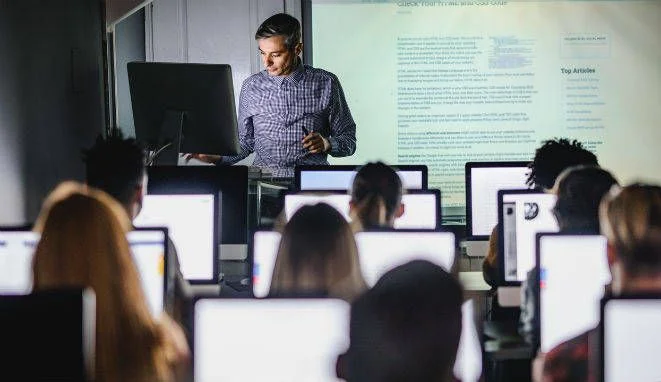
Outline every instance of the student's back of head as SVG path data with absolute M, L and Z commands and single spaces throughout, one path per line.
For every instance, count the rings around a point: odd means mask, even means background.
M 557 196 L 557 200 L 553 210 L 561 232 L 572 233 L 600 234 L 598 213 L 601 200 L 609 192 L 612 187 L 618 183 L 611 173 L 601 168 L 594 166 L 575 166 L 567 169 L 559 175 L 554 189 Z
M 597 157 L 591 152 L 585 149 L 582 143 L 576 140 L 571 140 L 564 138 L 544 141 L 541 146 L 537 149 L 533 160 L 528 166 L 531 170 L 528 176 L 527 181 L 528 186 L 540 189 L 547 190 L 552 188 L 559 174 L 564 170 L 570 167 L 578 165 L 598 165 Z
M 385 274 L 372 289 L 365 293 L 352 304 L 350 327 L 350 349 L 338 359 L 338 373 L 349 382 L 445 381 L 450 379 L 458 347 L 461 332 L 463 292 L 460 283 L 442 268 L 426 261 L 414 261 L 398 267 Z
M 324 295 L 341 298 L 350 301 L 366 288 L 359 265 L 357 246 L 349 223 L 336 209 L 324 203 L 304 206 L 295 213 L 284 227 L 275 264 L 270 292 L 270 296 L 305 296 Z
M 129 213 L 131 218 L 137 215 L 142 200 L 145 172 L 145 153 L 135 139 L 123 137 L 121 132 L 117 131 L 107 137 L 99 136 L 91 148 L 83 152 L 84 161 L 86 166 L 86 183 L 107 193 L 120 202 Z
M 392 168 L 381 162 L 368 163 L 360 168 L 356 174 L 351 189 L 351 195 L 350 208 L 352 217 L 359 222 L 363 228 L 392 227 L 395 218 L 401 216 L 403 212 L 401 202 L 403 190 L 401 180 L 397 173 Z
M 41 239 L 37 246 L 33 262 L 33 289 L 37 291 L 65 287 L 91 287 L 96 295 L 96 381 L 158 381 L 168 379 L 169 371 L 165 355 L 166 349 L 163 332 L 153 319 L 149 311 L 136 268 L 131 258 L 129 246 L 125 235 L 130 226 L 130 222 L 123 208 L 110 197 L 99 191 L 91 190 L 74 183 L 65 183 L 57 188 L 46 201 L 35 227 L 41 234 Z
M 643 280 L 652 281 L 648 285 L 657 292 L 661 290 L 661 187 L 654 185 L 635 184 L 623 188 L 608 195 L 604 198 L 600 210 L 600 220 L 602 232 L 607 238 L 610 246 L 609 255 L 609 261 L 614 268 L 613 277 L 613 288 L 615 292 L 618 287 L 625 291 L 635 285 L 642 286 L 646 283 L 639 283 L 635 280 Z

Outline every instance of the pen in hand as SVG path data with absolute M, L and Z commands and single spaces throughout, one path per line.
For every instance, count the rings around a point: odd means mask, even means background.
M 304 137 L 308 135 L 309 135 L 309 130 L 304 126 L 303 125 L 302 129 L 304 133 Z

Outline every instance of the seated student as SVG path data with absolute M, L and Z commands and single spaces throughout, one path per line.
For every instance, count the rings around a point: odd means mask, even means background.
M 600 234 L 598 213 L 600 201 L 609 190 L 618 183 L 611 173 L 598 167 L 590 166 L 576 166 L 567 169 L 559 175 L 553 191 L 557 196 L 556 204 L 553 209 L 553 213 L 558 223 L 560 233 L 569 234 L 592 234 L 596 235 Z M 537 267 L 528 272 L 527 278 L 522 284 L 522 296 L 519 333 L 530 343 L 535 343 L 535 334 L 539 326 L 539 320 L 537 316 L 537 307 L 539 303 L 536 290 L 539 284 Z
M 291 218 L 284 228 L 281 239 L 275 264 L 269 295 L 273 297 L 319 296 L 340 298 L 348 301 L 352 300 L 367 288 L 360 269 L 357 246 L 350 225 L 336 209 L 324 203 L 302 206 Z
M 37 291 L 65 287 L 90 287 L 96 295 L 96 342 L 95 381 L 172 381 L 188 358 L 188 348 L 182 329 L 165 314 L 157 320 L 153 318 L 146 301 L 137 270 L 132 260 L 126 234 L 130 227 L 130 222 L 121 206 L 104 193 L 71 182 L 60 185 L 47 199 L 34 229 L 41 233 L 41 239 L 37 246 L 33 261 L 33 289 Z
M 608 239 L 608 260 L 612 277 L 611 291 L 613 295 L 621 295 L 652 292 L 661 293 L 661 186 L 635 184 L 614 191 L 605 196 L 599 210 L 599 219 L 602 233 Z M 598 330 L 594 329 L 557 346 L 544 356 L 542 381 L 593 381 L 599 374 L 595 368 L 597 361 L 593 363 L 598 351 L 594 346 L 600 341 Z
M 572 140 L 565 138 L 545 140 L 536 151 L 533 159 L 528 166 L 531 170 L 527 177 L 526 184 L 531 188 L 546 191 L 550 191 L 553 187 L 559 174 L 566 169 L 573 166 L 582 165 L 598 166 L 597 157 L 591 152 L 584 148 L 582 143 L 576 140 Z M 485 281 L 493 287 L 497 286 L 498 274 L 498 247 L 497 238 L 498 226 L 493 229 L 489 242 L 490 247 L 496 250 L 489 251 L 483 263 L 483 273 Z
M 401 202 L 403 191 L 402 181 L 394 169 L 381 162 L 370 162 L 360 168 L 355 175 L 351 189 L 350 214 L 355 231 L 366 229 L 386 227 L 390 228 L 394 227 L 394 220 L 404 214 L 404 206 Z
M 383 275 L 376 285 L 352 303 L 350 323 L 350 346 L 346 352 L 338 357 L 336 370 L 339 377 L 349 382 L 453 381 L 452 373 L 461 335 L 463 292 L 460 283 L 442 268 L 429 262 L 418 260 L 397 267 Z
M 120 203 L 132 220 L 140 213 L 147 185 L 147 176 L 145 166 L 145 153 L 134 138 L 123 139 L 120 131 L 106 137 L 99 136 L 94 145 L 89 149 L 84 151 L 84 160 L 86 167 L 86 183 L 107 193 Z M 167 284 L 172 289 L 167 291 L 166 301 L 166 309 L 179 323 L 183 322 L 186 315 L 188 302 L 192 297 L 192 291 L 188 282 L 182 275 L 176 250 L 172 241 L 168 239 L 168 272 L 170 279 Z

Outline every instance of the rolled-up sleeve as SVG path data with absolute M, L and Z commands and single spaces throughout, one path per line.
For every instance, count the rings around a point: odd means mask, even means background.
M 356 151 L 356 125 L 353 119 L 345 98 L 342 88 L 337 77 L 333 75 L 331 81 L 331 96 L 329 112 L 329 121 L 331 133 L 328 139 L 331 146 L 329 153 L 331 156 L 338 157 L 350 156 Z

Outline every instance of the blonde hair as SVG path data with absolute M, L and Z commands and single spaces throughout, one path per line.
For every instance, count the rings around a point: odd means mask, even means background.
M 367 288 L 360 269 L 357 246 L 351 228 L 342 215 L 332 207 L 324 203 L 314 205 L 302 207 L 294 214 L 285 227 L 280 243 L 274 269 L 270 292 L 271 296 L 306 295 L 318 293 L 351 301 Z
M 655 275 L 661 273 L 661 187 L 657 186 L 641 184 L 633 184 L 620 189 L 615 187 L 604 198 L 601 203 L 599 213 L 601 231 L 607 238 L 610 244 L 613 245 L 626 272 L 633 276 L 644 275 Z
M 161 327 L 151 316 L 139 279 L 139 274 L 131 258 L 129 245 L 125 236 L 130 227 L 130 221 L 121 205 L 105 193 L 74 183 L 69 182 L 58 187 L 47 199 L 35 227 L 42 235 L 36 250 L 33 262 L 34 290 L 67 287 L 91 287 L 96 295 L 96 344 L 95 381 L 162 381 L 171 379 L 167 358 L 165 334 Z

